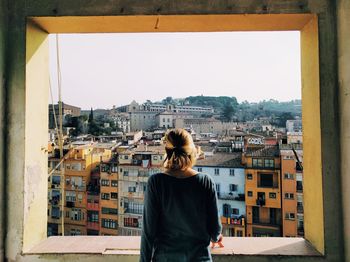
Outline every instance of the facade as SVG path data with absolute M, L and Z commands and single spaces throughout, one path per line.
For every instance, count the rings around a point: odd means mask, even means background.
M 136 112 L 131 112 L 129 113 L 130 117 L 130 129 L 132 132 L 142 130 L 150 130 L 156 128 L 157 124 L 156 119 L 157 112 L 145 111 L 134 111 Z
M 223 227 L 223 236 L 237 236 L 241 237 L 246 236 L 245 222 L 246 214 L 245 197 L 244 193 L 245 185 L 245 179 L 244 168 L 241 163 L 241 153 L 216 153 L 211 156 L 208 156 L 202 159 L 197 160 L 196 166 L 194 167 L 198 172 L 202 172 L 209 175 L 215 181 L 218 200 L 218 207 Z
M 178 118 L 180 119 L 175 119 L 175 127 L 178 128 L 192 128 L 195 132 L 199 134 L 202 133 L 212 133 L 218 135 L 224 135 L 228 134 L 231 130 L 233 130 L 237 128 L 237 123 L 233 122 L 223 122 L 219 120 L 212 118 Z
M 281 166 L 282 188 L 282 206 L 283 228 L 283 237 L 304 237 L 304 231 L 303 198 L 303 173 L 302 168 L 296 159 L 295 153 L 297 156 L 299 161 L 302 163 L 302 158 L 303 152 L 300 144 L 297 149 L 293 152 L 291 145 L 281 145 Z
M 64 235 L 79 235 L 98 234 L 99 229 L 96 224 L 87 223 L 97 221 L 87 221 L 92 211 L 96 211 L 96 207 L 99 203 L 98 196 L 95 195 L 98 190 L 98 185 L 96 185 L 96 176 L 94 172 L 100 161 L 111 157 L 111 150 L 100 148 L 94 148 L 94 144 L 75 147 L 66 152 L 62 164 L 57 167 L 49 178 L 49 192 L 48 215 L 48 235 L 62 235 L 62 213 L 64 217 Z M 53 156 L 49 160 L 49 164 L 51 171 L 60 161 L 59 156 Z M 62 194 L 64 197 L 64 203 L 62 203 Z
M 118 160 L 119 164 L 118 169 L 118 173 L 119 177 L 118 182 L 118 198 L 119 202 L 118 215 L 118 235 L 135 236 L 141 235 L 142 219 L 144 203 L 144 194 L 149 176 L 155 173 L 161 172 L 161 168 L 163 163 L 165 151 L 163 146 L 157 146 L 137 145 L 139 147 L 119 153 Z
M 281 224 L 281 200 L 280 195 L 281 187 L 279 150 L 277 146 L 263 146 L 260 148 L 255 147 L 247 149 L 243 156 L 243 161 L 245 165 L 245 193 L 247 220 L 247 237 L 273 236 L 277 237 L 282 235 Z
M 101 162 L 99 172 L 100 170 L 100 207 L 99 211 L 100 219 L 100 235 L 118 235 L 118 162 L 116 156 L 113 156 L 109 161 Z
M 300 119 L 297 119 L 293 120 L 287 120 L 286 123 L 286 131 L 289 132 L 302 132 L 302 120 Z

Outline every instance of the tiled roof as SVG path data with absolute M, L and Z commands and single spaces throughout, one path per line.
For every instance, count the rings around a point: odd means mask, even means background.
M 197 166 L 207 166 L 230 167 L 243 168 L 242 162 L 241 159 L 242 154 L 240 153 L 216 153 L 212 156 L 207 156 L 207 157 L 203 159 L 197 160 L 196 165 Z
M 279 155 L 279 150 L 278 146 L 266 146 L 263 148 L 259 148 L 261 149 L 255 148 L 247 148 L 245 155 L 249 157 L 249 156 L 256 157 L 278 157 Z

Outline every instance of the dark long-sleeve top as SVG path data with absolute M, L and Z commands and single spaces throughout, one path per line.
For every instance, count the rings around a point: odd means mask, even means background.
M 186 178 L 177 178 L 162 173 L 151 175 L 148 181 L 145 197 L 142 229 L 140 261 L 175 261 L 179 262 L 192 261 L 212 261 L 209 248 L 210 240 L 217 241 L 222 229 L 217 206 L 217 198 L 215 184 L 211 178 L 207 175 L 202 173 Z

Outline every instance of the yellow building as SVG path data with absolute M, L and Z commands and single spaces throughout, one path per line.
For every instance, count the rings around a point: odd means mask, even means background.
M 110 158 L 112 151 L 107 149 L 103 150 L 99 148 L 97 150 L 92 143 L 92 145 L 87 145 L 79 146 L 71 150 L 67 158 L 64 163 L 65 173 L 65 208 L 64 212 L 65 216 L 65 235 L 87 235 L 87 186 L 90 182 L 90 175 L 103 158 Z
M 249 237 L 270 236 L 282 236 L 281 225 L 281 200 L 280 196 L 281 192 L 280 169 L 280 165 L 279 150 L 277 146 L 264 146 L 259 148 L 247 148 L 243 158 L 243 162 L 245 165 L 245 186 L 246 214 L 247 218 L 246 222 L 247 236 Z

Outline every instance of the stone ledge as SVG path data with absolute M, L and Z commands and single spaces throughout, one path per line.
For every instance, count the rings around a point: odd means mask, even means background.
M 25 255 L 48 254 L 88 254 L 111 255 L 139 255 L 140 241 L 140 237 L 134 236 L 64 236 L 56 236 L 48 238 L 29 251 L 24 253 Z M 274 255 L 279 256 L 322 256 L 309 242 L 302 238 L 257 238 L 251 237 L 247 238 L 235 237 L 227 237 L 223 239 L 224 248 L 215 247 L 212 251 L 212 255 L 229 255 L 270 256 Z

